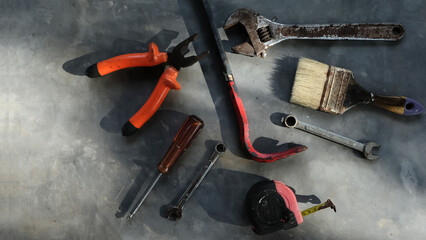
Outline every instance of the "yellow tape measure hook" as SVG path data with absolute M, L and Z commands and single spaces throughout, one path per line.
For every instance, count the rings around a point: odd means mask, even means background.
M 329 199 L 327 199 L 327 201 L 323 203 L 307 209 L 302 211 L 301 212 L 303 217 L 313 213 L 320 210 L 327 208 L 331 208 L 332 209 L 336 212 L 336 208 L 333 202 Z

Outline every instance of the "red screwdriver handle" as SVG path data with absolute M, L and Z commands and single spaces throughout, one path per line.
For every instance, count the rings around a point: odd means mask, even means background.
M 179 131 L 174 139 L 172 144 L 164 156 L 162 160 L 158 165 L 157 168 L 161 173 L 166 174 L 170 168 L 182 154 L 190 145 L 192 141 L 200 132 L 204 125 L 203 121 L 198 117 L 194 115 L 190 115 L 186 120 Z
M 142 107 L 129 121 L 133 126 L 138 129 L 147 121 L 148 121 L 161 105 L 170 90 L 170 89 L 179 90 L 181 89 L 181 85 L 176 81 L 178 75 L 178 71 L 173 67 L 168 67 L 161 76 L 153 92 L 146 102 Z
M 90 77 L 96 77 L 103 76 L 112 72 L 127 68 L 136 67 L 146 67 L 155 66 L 168 61 L 168 56 L 166 52 L 159 52 L 158 46 L 154 43 L 150 43 L 148 52 L 144 53 L 138 53 L 126 54 L 114 57 L 100 62 L 88 68 L 86 74 Z

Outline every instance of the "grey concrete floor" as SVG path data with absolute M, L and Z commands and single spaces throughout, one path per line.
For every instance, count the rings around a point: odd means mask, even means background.
M 408 96 L 426 105 L 425 76 L 426 2 L 417 0 L 345 1 L 213 1 L 213 10 L 219 27 L 235 9 L 242 7 L 252 8 L 268 18 L 276 17 L 279 23 L 401 22 L 407 29 L 403 40 L 395 43 L 334 41 L 287 41 L 271 48 L 266 59 L 228 54 L 251 127 L 250 137 L 258 150 L 269 152 L 284 148 L 288 142 L 304 144 L 309 150 L 285 159 L 265 164 L 249 160 L 239 141 L 237 123 L 221 71 L 221 67 L 201 1 L 170 1 L 97 0 L 41 1 L 0 1 L 0 65 L 1 87 L 0 156 L 0 239 L 7 239 L 326 239 L 420 239 L 425 237 L 425 158 L 426 120 L 425 116 L 403 117 L 369 106 L 359 106 L 339 116 L 318 112 L 288 103 L 298 57 L 306 57 L 353 70 L 358 82 L 367 89 L 377 93 Z M 121 137 L 121 126 L 146 102 L 164 67 L 127 69 L 95 80 L 84 76 L 85 69 L 92 64 L 119 54 L 146 51 L 149 43 L 155 41 L 161 50 L 166 50 L 197 31 L 201 37 L 189 48 L 193 54 L 210 49 L 209 56 L 193 66 L 181 70 L 178 79 L 182 86 L 181 91 L 171 91 L 160 109 L 135 136 Z M 337 213 L 325 210 L 307 217 L 299 227 L 260 237 L 253 233 L 244 210 L 245 195 L 252 184 L 264 178 L 280 180 L 296 190 L 300 208 L 304 209 L 331 198 L 337 207 Z M 185 118 L 192 113 L 201 117 L 205 123 L 204 129 L 168 175 L 163 177 L 149 196 L 135 220 L 130 224 L 124 221 L 131 205 L 155 174 L 157 165 Z M 350 149 L 295 130 L 285 129 L 275 123 L 281 115 L 292 113 L 304 121 L 358 140 L 372 140 L 381 144 L 379 161 L 369 162 Z M 217 141 L 224 141 L 229 150 L 216 164 L 185 209 L 183 218 L 178 222 L 172 222 L 163 217 L 167 206 L 179 197 L 198 169 L 208 157 Z M 232 30 L 224 38 L 226 51 L 242 37 Z

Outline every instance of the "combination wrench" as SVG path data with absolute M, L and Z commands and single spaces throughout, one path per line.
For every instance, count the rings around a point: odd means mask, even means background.
M 312 125 L 307 123 L 301 122 L 293 115 L 288 115 L 287 117 L 283 117 L 281 121 L 282 121 L 283 125 L 289 128 L 295 128 L 309 133 L 340 144 L 359 151 L 363 153 L 365 158 L 369 160 L 376 160 L 380 157 L 372 153 L 374 148 L 378 148 L 381 146 L 374 142 L 362 143 L 348 138 L 332 132 L 326 130 Z
M 190 198 L 203 180 L 209 171 L 220 156 L 226 151 L 226 147 L 224 143 L 220 142 L 216 144 L 214 151 L 211 156 L 201 169 L 200 169 L 198 173 L 186 190 L 182 195 L 177 203 L 173 206 L 168 209 L 167 218 L 170 220 L 179 220 L 183 214 L 183 210 L 185 206 L 188 202 Z

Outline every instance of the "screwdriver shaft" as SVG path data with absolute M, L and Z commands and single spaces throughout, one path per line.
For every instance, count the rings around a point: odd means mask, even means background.
M 126 221 L 130 222 L 132 218 L 137 212 L 143 203 L 146 198 L 149 194 L 158 181 L 162 175 L 162 172 L 158 172 L 158 173 L 154 179 L 152 181 L 141 197 L 140 197 L 138 201 L 127 217 Z

